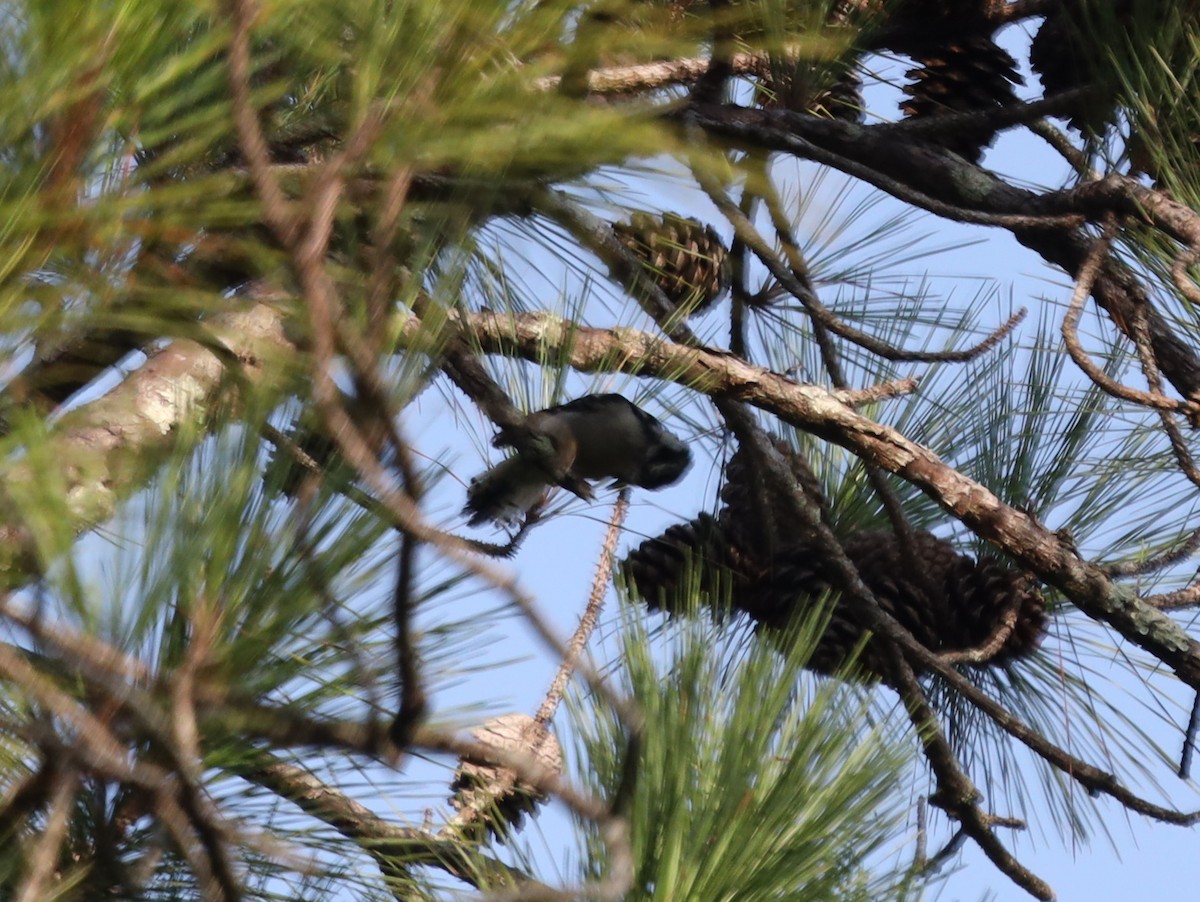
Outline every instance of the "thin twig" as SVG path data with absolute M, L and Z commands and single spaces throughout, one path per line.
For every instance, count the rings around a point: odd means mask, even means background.
M 608 585 L 611 581 L 613 561 L 622 526 L 629 507 L 629 488 L 622 488 L 609 519 L 608 527 L 597 564 L 589 597 L 578 626 L 567 645 L 567 652 L 535 716 L 535 720 L 544 727 L 552 720 L 578 661 L 599 619 Z
M 779 239 L 791 272 L 806 289 L 813 304 L 807 306 L 812 317 L 812 325 L 825 369 L 836 388 L 845 393 L 849 388 L 838 350 L 830 334 L 834 324 L 818 313 L 823 309 L 809 274 L 809 268 L 794 234 L 791 221 L 783 207 L 782 199 L 769 181 L 764 178 L 766 203 L 773 226 Z M 863 465 L 872 488 L 881 501 L 894 531 L 909 561 L 919 560 L 915 545 L 914 533 L 898 494 L 877 465 L 864 459 Z M 928 573 L 915 569 L 911 576 L 918 581 L 924 583 L 931 596 L 933 587 L 928 585 Z
M 428 703 L 418 659 L 412 624 L 414 597 L 416 540 L 410 533 L 401 531 L 393 600 L 394 627 L 396 631 L 395 646 L 399 684 L 400 706 L 390 731 L 390 738 L 400 748 L 405 748 L 411 740 L 413 729 L 426 713 Z
M 749 249 L 744 241 L 735 233 L 730 249 L 731 284 L 730 335 L 730 352 L 746 360 L 750 360 L 746 330 L 748 302 L 751 296 L 749 289 Z M 739 203 L 739 210 L 752 222 L 759 197 L 748 190 L 744 190 Z
M 938 656 L 942 662 L 948 665 L 985 663 L 1000 652 L 1015 628 L 1021 603 L 1021 596 L 1014 596 L 998 619 L 996 627 L 986 640 L 973 648 L 960 651 L 943 653 Z
M 1159 571 L 1173 564 L 1190 557 L 1200 550 L 1200 527 L 1190 533 L 1186 539 L 1175 547 L 1158 555 L 1139 561 L 1120 562 L 1101 566 L 1105 573 L 1114 577 L 1139 576 Z M 1146 596 L 1147 603 L 1155 604 L 1155 599 L 1163 596 Z
M 412 182 L 412 169 L 402 166 L 389 179 L 382 207 L 372 232 L 371 273 L 366 299 L 368 326 L 365 337 L 371 350 L 377 353 L 380 349 L 380 343 L 385 335 L 388 312 L 387 297 L 394 265 L 393 247 L 400 219 Z
M 892 679 L 903 700 L 910 719 L 921 740 L 926 755 L 937 781 L 937 790 L 929 801 L 960 822 L 962 831 L 969 836 L 1000 871 L 1036 898 L 1044 900 L 1055 899 L 1051 887 L 1026 867 L 1004 847 L 992 828 L 997 823 L 1012 823 L 984 812 L 979 805 L 980 794 L 964 771 L 944 733 L 915 676 L 899 647 L 890 644 L 887 649 L 892 661 Z M 894 631 L 889 622 L 888 631 Z
M 201 752 L 196 717 L 196 674 L 207 663 L 215 631 L 213 612 L 199 605 L 188 617 L 191 635 L 185 660 L 172 677 L 170 731 L 160 746 L 166 750 L 174 771 L 174 782 L 179 805 L 202 848 L 207 870 L 211 871 L 215 897 L 231 901 L 242 898 L 243 888 L 235 873 L 220 815 L 206 795 L 202 785 Z
M 1163 396 L 1163 387 L 1162 380 L 1149 333 L 1145 310 L 1139 310 L 1131 324 L 1135 345 L 1144 375 L 1153 394 Z M 1169 411 L 1158 410 L 1157 414 L 1167 436 L 1180 472 L 1194 485 L 1200 488 L 1200 471 L 1197 467 L 1177 422 Z
M 1078 175 L 1086 179 L 1091 180 L 1099 177 L 1098 173 L 1092 168 L 1087 158 L 1070 140 L 1063 132 L 1044 119 L 1041 119 L 1028 123 L 1029 130 L 1043 139 L 1069 163 Z
M 1112 396 L 1157 410 L 1186 412 L 1195 405 L 1177 401 L 1158 393 L 1147 393 L 1116 382 L 1092 361 L 1080 343 L 1077 329 L 1085 303 L 1100 272 L 1110 247 L 1116 224 L 1110 224 L 1102 237 L 1096 240 L 1079 270 L 1076 283 L 1061 330 L 1069 355 L 1094 384 Z
M 1173 281 L 1183 297 L 1193 305 L 1200 306 L 1200 289 L 1188 275 L 1187 271 L 1200 257 L 1200 248 L 1191 247 L 1179 255 L 1173 262 L 1170 270 Z
M 913 866 L 915 870 L 923 870 L 927 864 L 927 847 L 928 837 L 927 833 L 928 819 L 927 810 L 928 806 L 926 797 L 922 795 L 917 799 L 916 810 L 916 835 Z
M 920 377 L 906 377 L 887 381 L 863 388 L 856 389 L 846 388 L 838 388 L 831 392 L 832 396 L 848 406 L 856 407 L 905 396 L 918 390 L 920 386 Z
M 595 69 L 587 73 L 587 91 L 592 94 L 615 96 L 638 94 L 674 85 L 695 84 L 708 70 L 710 62 L 708 56 L 648 62 L 634 65 Z M 736 53 L 727 60 L 733 74 L 754 74 L 761 71 L 768 58 L 767 53 Z M 533 84 L 536 91 L 555 91 L 560 83 L 560 76 L 548 76 L 537 79 Z
M 946 862 L 950 860 L 961 848 L 967 839 L 967 835 L 964 829 L 960 827 L 954 833 L 949 841 L 930 858 L 926 861 L 921 870 L 922 874 L 931 875 L 936 874 Z
M 1193 705 L 1185 731 L 1178 773 L 1181 779 L 1190 779 L 1191 762 L 1195 748 L 1195 742 L 1197 731 L 1200 726 L 1200 691 L 1194 695 Z
M 1193 585 L 1171 592 L 1146 596 L 1144 601 L 1156 609 L 1162 611 L 1176 610 L 1200 605 L 1200 584 Z
M 397 826 L 385 820 L 355 800 L 297 765 L 271 759 L 268 763 L 258 762 L 237 769 L 240 776 L 292 802 L 307 813 L 327 824 L 358 844 L 377 861 L 384 876 L 404 877 L 408 865 L 417 864 L 437 868 L 478 888 L 497 882 L 512 882 L 523 886 L 537 883 L 525 873 L 485 854 L 471 844 L 443 839 L 422 830 Z

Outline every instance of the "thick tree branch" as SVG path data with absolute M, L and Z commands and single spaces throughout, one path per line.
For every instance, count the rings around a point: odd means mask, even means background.
M 8 585 L 18 584 L 61 548 L 51 545 L 111 517 L 121 499 L 142 485 L 162 456 L 178 444 L 180 437 L 203 427 L 233 380 L 241 379 L 282 390 L 289 379 L 286 352 L 294 349 L 283 333 L 281 312 L 268 303 L 259 303 L 213 320 L 211 344 L 182 339 L 169 344 L 105 396 L 68 414 L 55 426 L 52 435 L 39 452 L 60 468 L 54 482 L 28 462 L 9 463 L 3 470 L 4 491 L 0 517 L 0 572 Z M 46 485 L 59 485 L 64 514 L 61 535 L 29 535 L 19 514 L 30 506 L 43 510 Z

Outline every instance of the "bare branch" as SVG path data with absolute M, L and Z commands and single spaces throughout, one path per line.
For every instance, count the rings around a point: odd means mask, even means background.
M 1200 727 L 1200 691 L 1194 695 L 1193 705 L 1185 731 L 1178 772 L 1181 779 L 1190 779 L 1191 762 L 1195 748 L 1195 740 L 1197 732 Z
M 1081 267 L 1076 285 L 1061 330 L 1068 352 L 1074 361 L 1093 383 L 1112 396 L 1154 409 L 1171 412 L 1180 411 L 1194 411 L 1194 405 L 1169 398 L 1159 392 L 1144 392 L 1116 382 L 1091 360 L 1079 341 L 1077 329 L 1084 305 L 1100 272 L 1112 240 L 1112 231 L 1096 242 L 1088 258 Z
M 1192 556 L 1200 549 L 1200 527 L 1190 533 L 1185 540 L 1173 548 L 1159 555 L 1147 558 L 1141 561 L 1132 561 L 1103 565 L 1104 572 L 1114 577 L 1143 575 L 1159 571 L 1173 564 Z M 1161 596 L 1146 596 L 1147 603 L 1156 604 L 1155 599 Z
M 598 621 L 607 588 L 611 580 L 613 560 L 622 525 L 629 507 L 629 489 L 623 487 L 613 508 L 600 557 L 597 563 L 591 592 L 577 628 L 567 645 L 567 653 L 535 717 L 540 724 L 545 725 L 551 721 L 579 658 L 582 654 Z
M 412 626 L 416 541 L 409 533 L 401 533 L 393 600 L 393 616 L 396 633 L 395 644 L 399 684 L 400 706 L 391 729 L 391 739 L 399 747 L 404 748 L 411 739 L 413 728 L 425 715 L 428 703 L 424 688 Z
M 986 640 L 975 648 L 956 652 L 945 653 L 938 656 L 942 662 L 948 665 L 969 664 L 984 664 L 999 653 L 1011 634 L 1016 624 L 1020 603 L 1019 598 L 1014 598 L 997 620 L 997 626 Z

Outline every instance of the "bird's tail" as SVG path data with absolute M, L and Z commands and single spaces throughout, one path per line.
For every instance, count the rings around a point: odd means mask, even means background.
M 518 455 L 507 459 L 474 478 L 469 485 L 463 513 L 470 516 L 469 526 L 477 526 L 489 521 L 505 524 L 516 522 L 542 500 L 552 481 L 542 468 Z

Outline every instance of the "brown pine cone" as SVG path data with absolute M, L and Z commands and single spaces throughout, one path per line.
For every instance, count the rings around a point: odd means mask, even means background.
M 534 811 L 545 797 L 532 786 L 520 781 L 513 770 L 486 763 L 460 759 L 451 788 L 450 804 L 459 812 L 456 818 L 460 826 L 474 832 L 486 831 L 503 840 L 521 826 L 523 815 Z M 541 724 L 531 717 L 522 713 L 514 713 L 491 719 L 471 734 L 477 741 L 504 751 L 532 756 L 543 767 L 558 774 L 564 769 L 561 749 L 555 737 Z
M 646 540 L 629 553 L 622 564 L 622 572 L 631 591 L 644 600 L 649 609 L 675 613 L 685 612 L 694 597 L 716 612 L 723 612 L 721 588 L 726 585 L 732 586 L 735 596 L 743 585 L 742 558 L 713 515 L 703 512 L 690 521 L 673 525 L 660 535 Z
M 660 216 L 644 212 L 633 213 L 630 223 L 617 223 L 612 226 L 615 235 L 640 259 L 659 287 L 674 304 L 687 314 L 703 311 L 717 301 L 729 287 L 730 279 L 727 249 L 714 229 L 696 220 L 669 213 Z
M 725 482 L 719 495 L 724 505 L 718 516 L 721 526 L 734 544 L 748 552 L 756 550 L 761 554 L 773 556 L 775 546 L 792 542 L 807 535 L 808 528 L 790 501 L 771 489 L 757 467 L 751 465 L 751 453 L 743 445 L 732 456 L 725 470 Z M 830 523 L 830 512 L 821 483 L 803 457 L 783 439 L 773 436 L 771 441 L 788 463 L 792 476 L 809 500 L 818 506 L 822 520 Z
M 949 542 L 922 531 L 914 532 L 909 546 L 891 532 L 869 530 L 855 533 L 843 542 L 844 551 L 883 610 L 935 654 L 977 650 L 999 638 L 999 648 L 987 649 L 981 666 L 1003 665 L 1034 652 L 1044 632 L 1046 617 L 1044 599 L 1029 576 L 988 557 L 978 560 L 958 552 Z M 719 520 L 706 513 L 689 522 L 676 525 L 632 551 L 623 564 L 630 589 L 652 608 L 680 614 L 695 595 L 718 616 L 730 609 L 744 612 L 769 636 L 779 636 L 841 583 L 814 540 L 795 540 L 781 553 L 767 554 L 761 545 L 737 545 Z M 865 632 L 848 603 L 837 600 L 829 614 L 829 623 L 807 667 L 819 673 L 834 673 L 861 642 Z M 886 655 L 878 639 L 870 640 L 859 657 L 857 666 L 874 677 L 887 678 Z
M 1065 116 L 1069 126 L 1087 135 L 1101 135 L 1111 127 L 1116 120 L 1118 86 L 1106 77 L 1111 71 L 1107 50 L 1094 31 L 1082 0 L 1060 0 L 1059 4 L 1050 10 L 1032 41 L 1029 54 L 1030 66 L 1040 79 L 1046 97 L 1081 88 L 1091 88 L 1086 96 L 1078 98 Z M 1127 0 L 1115 0 L 1109 12 L 1120 23 L 1133 13 L 1132 3 Z
M 910 118 L 928 118 L 949 113 L 986 112 L 1016 102 L 1012 84 L 1024 83 L 1016 68 L 1016 61 L 986 34 L 975 33 L 952 37 L 913 52 L 913 59 L 918 65 L 905 74 L 914 81 L 902 89 L 910 97 L 899 108 Z M 985 126 L 967 127 L 935 136 L 934 140 L 974 162 L 994 137 L 994 128 Z
M 917 641 L 936 654 L 975 650 L 997 635 L 1006 617 L 1015 613 L 1013 628 L 1000 647 L 981 663 L 988 665 L 1006 664 L 1035 650 L 1043 634 L 1046 617 L 1044 600 L 1028 576 L 987 557 L 979 561 L 957 552 L 950 543 L 925 532 L 913 533 L 911 550 L 891 532 L 863 531 L 844 541 L 844 550 L 882 609 L 909 631 Z M 784 629 L 838 582 L 815 546 L 800 544 L 779 559 L 774 569 L 742 594 L 738 606 L 767 629 Z M 808 667 L 819 672 L 835 671 L 861 640 L 864 631 L 845 602 L 839 601 L 831 613 L 831 622 Z M 859 659 L 859 666 L 875 676 L 886 677 L 885 656 L 874 638 Z

